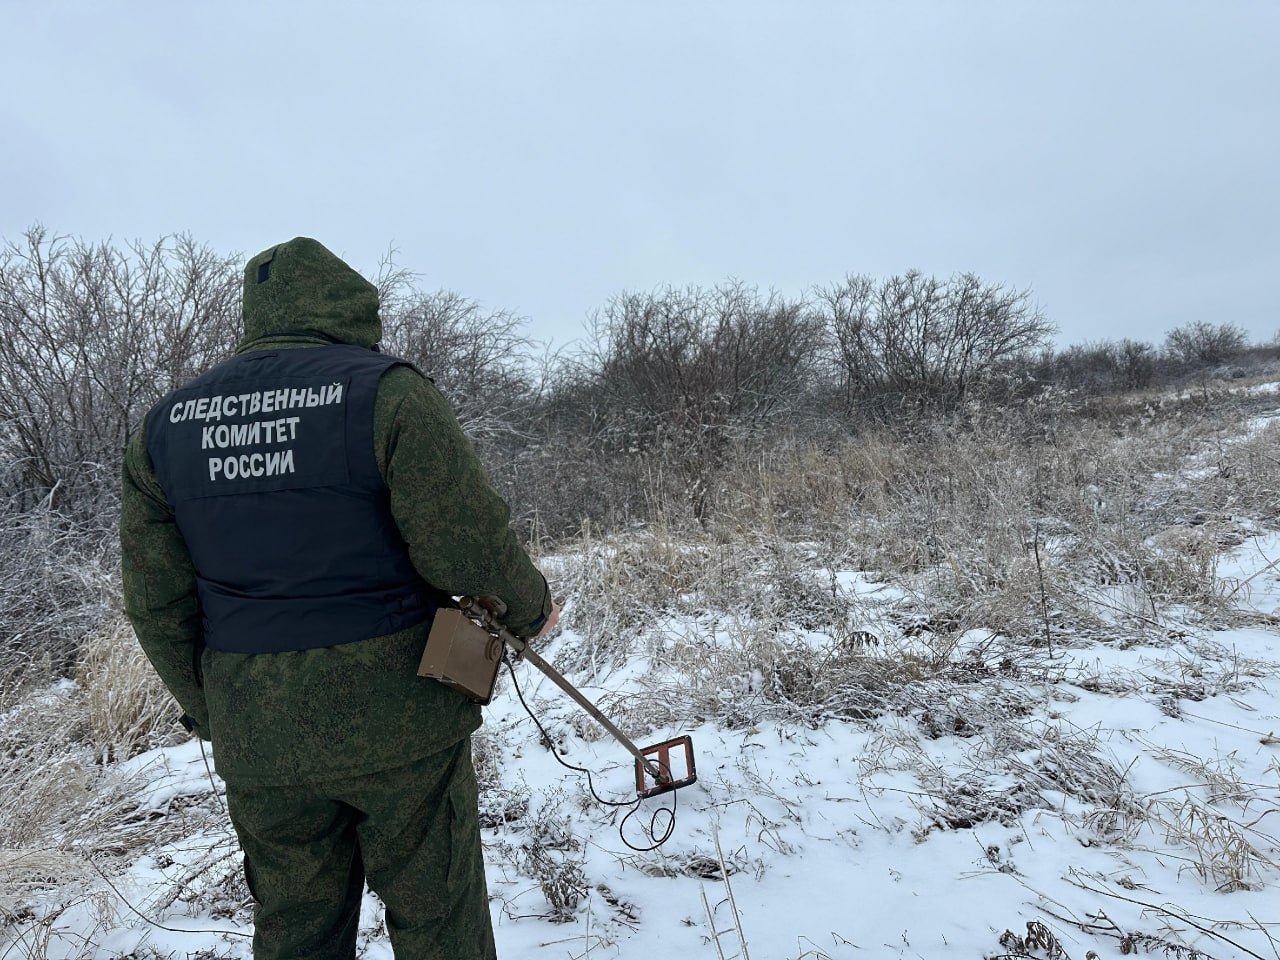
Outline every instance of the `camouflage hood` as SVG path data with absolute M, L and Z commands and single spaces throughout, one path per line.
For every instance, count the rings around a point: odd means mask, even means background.
M 251 342 L 263 337 L 277 335 L 317 335 L 333 341 L 371 347 L 380 341 L 382 330 L 378 312 L 379 302 L 377 288 L 316 240 L 299 237 L 268 249 L 250 259 L 245 269 L 243 298 L 244 336 L 239 349 L 247 349 Z

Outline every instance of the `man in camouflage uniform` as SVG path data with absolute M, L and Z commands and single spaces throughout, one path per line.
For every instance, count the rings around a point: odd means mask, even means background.
M 255 958 L 353 958 L 364 880 L 385 902 L 387 926 L 397 959 L 493 960 L 495 953 L 485 885 L 469 736 L 480 724 L 480 708 L 440 683 L 415 675 L 434 611 L 457 595 L 493 595 L 507 603 L 506 624 L 522 637 L 541 636 L 559 615 L 546 584 L 509 528 L 509 509 L 492 488 L 444 398 L 415 368 L 375 351 L 381 332 L 376 288 L 313 239 L 298 238 L 254 256 L 245 269 L 244 338 L 234 357 L 160 401 L 128 446 L 124 467 L 121 531 L 125 608 L 146 654 L 182 708 L 188 728 L 213 744 L 216 768 L 226 783 L 229 812 L 245 854 L 245 875 L 256 902 Z

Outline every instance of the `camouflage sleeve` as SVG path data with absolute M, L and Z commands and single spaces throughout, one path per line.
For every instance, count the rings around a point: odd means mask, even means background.
M 433 384 L 409 367 L 391 369 L 380 382 L 375 411 L 375 452 L 390 493 L 392 514 L 409 548 L 413 564 L 424 579 L 449 595 L 497 596 L 507 604 L 506 624 L 523 637 L 536 633 L 551 610 L 551 596 L 545 581 L 510 528 L 510 508 L 490 485 L 481 464 L 447 403 Z
M 129 441 L 124 460 L 120 535 L 125 612 L 149 660 L 186 715 L 183 723 L 200 737 L 208 739 L 208 714 L 200 677 L 201 625 L 194 569 L 186 544 L 177 528 L 172 511 L 154 474 L 141 430 Z

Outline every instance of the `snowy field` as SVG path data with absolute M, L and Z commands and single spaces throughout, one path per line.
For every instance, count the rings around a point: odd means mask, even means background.
M 650 824 L 662 829 L 671 795 L 645 801 L 636 817 L 595 803 L 582 776 L 559 766 L 505 679 L 476 743 L 492 914 L 502 958 L 636 958 L 650 956 L 815 960 L 876 957 L 1071 958 L 1147 955 L 1186 958 L 1280 957 L 1280 534 L 1242 515 L 1228 518 L 1227 546 L 1212 559 L 1222 613 L 1216 619 L 1168 608 L 1146 614 L 1131 584 L 1093 585 L 1089 600 L 1116 629 L 1075 632 L 1059 620 L 1043 639 L 978 627 L 942 644 L 916 616 L 911 591 L 874 571 L 833 568 L 799 550 L 802 573 L 832 595 L 834 612 L 805 605 L 779 649 L 814 651 L 789 675 L 743 651 L 749 614 L 672 612 L 621 638 L 626 655 L 584 663 L 585 639 L 568 627 L 545 651 L 643 743 L 692 733 L 699 781 L 676 795 L 675 828 L 665 845 L 643 853 Z M 0 901 L 11 921 L 0 933 L 0 958 L 248 957 L 251 910 L 218 788 L 198 744 L 188 742 L 110 765 L 95 850 L 9 851 L 8 877 L 21 877 Z M 569 762 L 592 769 L 597 793 L 622 802 L 635 792 L 630 758 L 526 664 L 516 667 L 526 697 Z M 875 694 L 865 702 L 805 696 L 855 659 Z M 368 958 L 391 957 L 377 903 L 368 897 L 360 950 Z M 48 712 L 75 690 L 69 682 L 46 693 Z M 1248 434 L 1272 428 L 1274 414 L 1250 422 Z M 1191 482 L 1206 463 L 1192 456 L 1183 475 Z M 550 557 L 549 568 L 573 566 L 575 557 Z

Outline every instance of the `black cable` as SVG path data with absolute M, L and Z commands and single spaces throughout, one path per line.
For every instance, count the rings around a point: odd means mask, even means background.
M 655 810 L 646 831 L 652 844 L 648 846 L 639 846 L 631 843 L 625 836 L 625 828 L 628 821 L 639 812 L 644 798 L 639 797 L 632 801 L 620 802 L 607 800 L 599 795 L 595 789 L 590 770 L 568 763 L 557 751 L 553 740 L 534 713 L 524 698 L 510 657 L 504 651 L 504 661 L 510 674 L 518 699 L 541 734 L 553 756 L 562 766 L 585 775 L 590 793 L 599 804 L 616 808 L 631 807 L 630 811 L 625 815 L 619 825 L 619 837 L 626 846 L 636 852 L 650 852 L 659 848 L 669 840 L 675 831 L 677 799 L 673 790 L 671 808 L 662 807 Z M 668 818 L 664 831 L 659 835 L 658 831 L 659 817 L 665 813 Z M 670 769 L 664 771 L 670 778 Z

